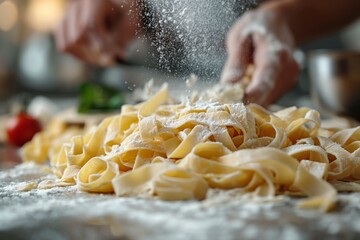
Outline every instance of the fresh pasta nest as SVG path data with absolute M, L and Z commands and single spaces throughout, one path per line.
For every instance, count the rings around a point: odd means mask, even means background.
M 309 196 L 298 203 L 302 207 L 317 208 L 326 211 L 331 209 L 336 201 L 337 191 L 355 191 L 359 189 L 357 181 L 360 177 L 360 127 L 349 129 L 321 129 L 319 112 L 311 109 L 294 107 L 271 113 L 256 104 L 245 105 L 241 103 L 221 103 L 198 98 L 177 104 L 169 104 L 167 84 L 163 86 L 157 93 L 145 102 L 135 105 L 124 105 L 120 114 L 104 119 L 102 123 L 80 135 L 75 135 L 57 144 L 49 155 L 51 168 L 58 177 L 58 183 L 63 186 L 75 183 L 81 191 L 104 193 L 114 192 L 121 196 L 155 196 L 164 200 L 174 200 L 205 199 L 209 188 L 214 188 L 226 190 L 235 188 L 244 193 L 262 197 L 270 197 L 281 194 L 297 194 Z M 29 154 L 35 148 L 34 143 L 40 139 L 35 137 L 34 141 L 25 146 L 23 150 L 28 152 L 23 156 L 32 156 L 34 161 L 43 162 L 45 157 L 41 151 L 48 151 L 49 146 L 42 150 L 37 149 L 38 154 Z

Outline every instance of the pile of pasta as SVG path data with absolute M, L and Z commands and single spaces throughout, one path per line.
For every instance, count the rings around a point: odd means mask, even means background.
M 50 156 L 50 163 L 52 170 L 59 179 L 55 183 L 43 182 L 41 187 L 77 185 L 79 190 L 95 193 L 114 193 L 120 196 L 153 196 L 165 200 L 205 200 L 209 188 L 224 189 L 237 189 L 244 194 L 256 197 L 271 197 L 282 194 L 309 196 L 299 201 L 299 207 L 315 208 L 325 211 L 332 209 L 336 203 L 337 191 L 359 191 L 360 167 L 360 127 L 349 129 L 321 129 L 319 113 L 313 109 L 292 107 L 273 113 L 255 104 L 230 103 L 226 104 L 199 98 L 176 104 L 169 104 L 168 88 L 166 83 L 156 94 L 146 101 L 137 105 L 123 105 L 120 114 L 105 119 L 97 126 L 80 135 L 73 136 L 54 150 Z

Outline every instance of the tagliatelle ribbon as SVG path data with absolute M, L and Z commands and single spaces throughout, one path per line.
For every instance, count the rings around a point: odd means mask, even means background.
M 113 187 L 111 183 L 112 179 L 118 175 L 119 175 L 119 169 L 116 163 L 111 161 L 107 161 L 103 158 L 99 157 L 94 157 L 87 162 L 80 170 L 77 175 L 77 183 L 79 190 L 91 192 L 101 192 L 105 193 L 114 192 Z
M 180 168 L 175 165 L 167 163 L 156 163 L 144 166 L 135 171 L 125 173 L 113 179 L 112 183 L 115 189 L 115 193 L 118 195 L 131 195 L 135 196 L 146 192 L 150 192 L 155 195 L 164 200 L 183 200 L 196 199 L 201 200 L 206 197 L 208 186 L 206 182 L 200 177 L 189 171 Z

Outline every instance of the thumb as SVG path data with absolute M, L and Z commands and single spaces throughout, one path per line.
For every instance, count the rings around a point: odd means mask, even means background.
M 269 86 L 266 84 L 262 82 L 257 82 L 257 83 L 252 81 L 250 85 L 247 87 L 246 92 L 244 96 L 243 101 L 245 104 L 254 103 L 256 103 L 262 105 L 263 107 L 267 107 L 269 104 L 267 100 L 268 100 L 268 96 L 271 91 L 271 86 Z
M 252 39 L 250 35 L 245 38 L 239 40 L 238 38 L 234 39 L 235 38 L 230 35 L 227 46 L 228 48 L 228 58 L 222 72 L 221 78 L 221 82 L 226 83 L 231 83 L 240 82 L 244 76 L 246 72 L 247 67 L 251 62 L 252 55 L 253 51 L 252 43 Z
M 263 51 L 264 46 L 259 46 L 256 53 L 258 59 L 261 55 L 261 61 L 255 61 L 256 66 L 253 74 L 252 79 L 246 89 L 246 92 L 244 100 L 245 101 L 259 104 L 265 107 L 270 104 L 269 99 L 275 90 L 275 83 L 277 79 L 279 71 L 279 65 L 272 63 L 272 57 L 276 56 L 270 56 Z

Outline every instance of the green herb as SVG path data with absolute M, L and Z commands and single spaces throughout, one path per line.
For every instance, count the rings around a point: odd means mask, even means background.
M 89 83 L 85 83 L 80 86 L 80 100 L 78 108 L 78 112 L 81 113 L 107 112 L 118 110 L 124 104 L 125 100 L 124 94 L 121 92 L 105 86 Z

